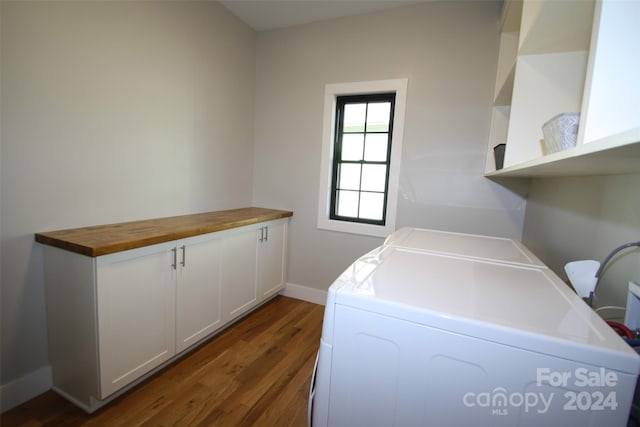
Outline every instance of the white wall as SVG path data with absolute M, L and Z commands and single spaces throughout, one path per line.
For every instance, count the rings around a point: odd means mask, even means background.
M 341 271 L 356 258 L 381 243 L 381 239 L 318 230 L 316 225 L 320 168 L 324 84 L 408 77 L 408 89 L 397 227 L 408 225 L 507 236 L 520 238 L 526 201 L 482 176 L 483 172 L 498 49 L 497 24 L 500 12 L 500 2 L 456 1 L 452 2 L 434 2 L 382 12 L 273 31 L 257 33 L 257 64 L 254 189 L 254 204 L 293 209 L 290 235 L 289 282 L 325 290 Z
M 2 134 L 1 161 L 1 311 L 1 377 L 4 406 L 12 399 L 16 382 L 34 373 L 46 377 L 47 349 L 41 248 L 32 240 L 34 232 L 248 206 L 252 205 L 255 60 L 255 33 L 215 2 L 2 2 L 1 88 Z
M 611 251 L 622 244 L 640 241 L 640 174 L 623 175 L 533 179 L 527 204 L 523 236 L 523 242 L 560 276 L 565 278 L 564 265 L 571 260 L 592 259 L 602 262 Z M 640 282 L 640 249 L 629 248 L 621 252 L 608 264 L 602 275 L 597 289 L 598 305 L 625 305 L 629 280 Z

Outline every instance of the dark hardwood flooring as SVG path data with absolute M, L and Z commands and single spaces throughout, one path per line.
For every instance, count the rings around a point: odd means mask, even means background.
M 310 381 L 321 332 L 324 307 L 295 299 L 279 296 L 185 356 L 91 415 L 87 414 L 51 391 L 45 393 L 1 415 L 0 426 L 221 426 L 305 426 L 307 421 L 307 404 Z

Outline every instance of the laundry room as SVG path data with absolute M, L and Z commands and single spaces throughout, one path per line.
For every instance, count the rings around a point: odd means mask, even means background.
M 176 344 L 181 326 L 172 324 L 171 352 L 124 386 L 106 386 L 97 342 L 108 336 L 117 346 L 156 335 L 131 328 L 126 334 L 101 332 L 106 319 L 126 325 L 156 322 L 157 318 L 118 319 L 118 314 L 169 300 L 149 298 L 149 286 L 137 293 L 120 286 L 132 302 L 122 311 L 103 310 L 99 300 L 113 295 L 100 289 L 100 280 L 124 284 L 118 269 L 102 269 L 137 251 L 148 256 L 157 247 L 170 277 L 171 320 L 188 314 L 190 305 L 180 308 L 179 276 L 198 264 L 220 268 L 201 275 L 219 277 L 217 295 L 232 302 L 220 304 L 215 332 L 193 324 L 195 349 L 229 332 L 240 319 L 249 320 L 274 302 L 295 313 L 321 312 L 334 282 L 365 255 L 377 250 L 402 265 L 395 253 L 413 251 L 406 246 L 381 248 L 390 234 L 413 229 L 509 240 L 540 265 L 517 267 L 567 289 L 536 294 L 537 304 L 526 314 L 541 318 L 556 306 L 543 298 L 564 298 L 571 285 L 564 266 L 573 261 L 592 260 L 602 264 L 616 247 L 640 240 L 640 99 L 637 5 L 631 1 L 484 0 L 346 1 L 1 1 L 1 175 L 0 186 L 1 279 L 0 410 L 4 415 L 55 389 L 66 390 L 82 413 L 97 411 L 99 415 L 185 357 L 189 350 Z M 640 283 L 640 248 L 631 246 L 612 255 L 598 276 L 594 307 L 614 307 L 597 313 L 622 323 L 630 284 Z M 544 123 L 563 113 L 580 113 L 573 147 L 554 152 L 544 145 Z M 92 380 L 66 378 L 77 366 L 58 367 L 59 355 L 75 345 L 97 353 L 79 368 Z M 317 318 L 315 346 L 304 354 L 304 380 L 290 395 L 309 385 L 321 327 Z M 299 399 L 295 420 L 307 419 L 307 394 Z M 507 144 L 502 165 L 496 165 L 494 147 Z M 520 307 L 521 302 L 503 298 L 499 310 Z M 247 404 L 243 397 L 221 411 L 230 413 Z M 84 327 L 57 342 L 57 333 L 78 326 Z M 194 316 L 206 299 L 191 295 Z M 479 268 L 469 257 L 451 267 Z M 216 245 L 196 252 L 208 233 Z M 297 308 L 278 297 L 310 303 Z M 115 380 L 132 371 L 115 366 Z M 531 359 L 527 369 L 544 368 L 539 360 Z M 57 298 L 53 281 L 66 283 Z M 93 283 L 92 292 L 79 295 L 85 283 Z M 371 201 L 349 205 L 352 196 Z M 240 291 L 240 283 L 251 282 L 252 289 Z M 248 325 L 242 334 L 258 336 Z M 441 258 L 426 256 L 424 266 Z M 361 266 L 376 267 L 370 257 Z M 368 140 L 384 148 L 369 149 Z M 577 372 L 572 365 L 558 370 Z

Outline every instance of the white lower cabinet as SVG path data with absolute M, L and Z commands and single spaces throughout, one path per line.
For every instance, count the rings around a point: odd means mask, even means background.
M 284 288 L 285 275 L 286 269 L 286 255 L 287 227 L 285 221 L 269 223 L 261 228 L 258 249 L 258 291 L 259 297 L 266 298 L 278 292 Z
M 223 319 L 228 320 L 233 319 L 243 314 L 250 308 L 283 289 L 285 268 L 287 224 L 287 220 L 276 220 L 234 230 L 222 240 L 222 289 Z
M 287 219 L 282 219 L 96 257 L 89 257 L 50 246 L 44 246 L 50 356 L 55 390 L 88 412 L 93 412 L 138 380 L 256 306 L 283 288 L 286 247 Z
M 96 303 L 98 326 L 98 344 L 100 391 L 96 398 L 103 399 L 142 375 L 170 359 L 175 353 L 175 322 L 176 304 L 175 277 L 171 269 L 171 245 L 157 245 L 96 258 Z
M 177 275 L 176 286 L 176 353 L 179 353 L 201 340 L 222 326 L 220 284 L 220 252 L 221 240 L 214 235 L 209 234 L 184 241 L 177 245 L 175 255 L 175 270 Z
M 256 226 L 248 226 L 233 231 L 224 238 L 221 249 L 222 291 L 222 314 L 225 321 L 231 320 L 244 313 L 257 302 L 257 243 Z

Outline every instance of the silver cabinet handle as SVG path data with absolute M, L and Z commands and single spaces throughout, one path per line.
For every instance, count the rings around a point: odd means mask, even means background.
M 174 270 L 177 269 L 177 248 L 173 247 L 171 250 L 173 254 L 173 261 L 171 265 L 171 266 Z
M 268 227 L 265 226 L 260 228 L 260 233 L 259 242 L 266 242 L 268 239 Z
M 186 265 L 186 249 L 185 245 L 183 245 L 181 246 L 182 254 L 182 259 L 181 264 L 184 268 Z

